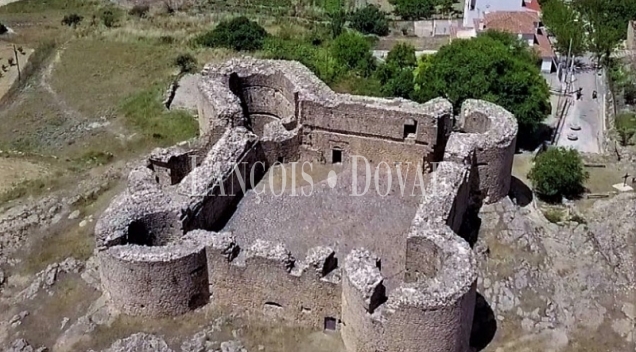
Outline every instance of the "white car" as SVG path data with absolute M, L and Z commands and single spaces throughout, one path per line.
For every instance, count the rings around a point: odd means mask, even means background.
M 570 129 L 574 131 L 578 131 L 581 130 L 581 126 L 575 123 L 571 123 L 570 125 Z
M 578 140 L 578 136 L 574 133 L 570 133 L 567 135 L 567 139 L 573 141 L 574 141 Z

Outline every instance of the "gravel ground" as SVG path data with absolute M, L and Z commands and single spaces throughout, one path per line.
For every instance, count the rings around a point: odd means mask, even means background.
M 391 183 L 391 192 L 386 196 L 379 195 L 376 191 L 375 175 L 371 178 L 369 191 L 362 196 L 352 196 L 353 185 L 353 172 L 347 166 L 338 174 L 335 186 L 328 178 L 313 185 L 313 192 L 308 196 L 302 196 L 300 188 L 295 189 L 296 196 L 292 195 L 291 187 L 278 197 L 270 192 L 260 194 L 256 191 L 249 191 L 239 205 L 235 213 L 226 226 L 226 230 L 232 231 L 244 249 L 257 238 L 284 243 L 297 259 L 302 259 L 309 248 L 316 246 L 332 245 L 341 261 L 350 250 L 359 247 L 364 247 L 376 252 L 383 260 L 383 273 L 389 279 L 399 273 L 398 266 L 403 257 L 405 246 L 403 235 L 408 229 L 417 209 L 420 197 L 411 195 L 415 180 L 414 173 L 410 173 L 404 183 L 404 197 L 400 193 L 400 185 L 394 171 Z M 378 188 L 383 195 L 388 188 L 389 182 L 386 173 L 380 173 L 377 181 Z M 361 192 L 364 188 L 364 169 L 357 176 L 357 189 Z M 302 189 L 307 194 L 311 189 L 311 185 L 305 185 Z M 260 183 L 269 184 L 268 175 Z M 419 187 L 414 189 L 421 194 Z M 376 173 L 372 167 L 372 174 Z

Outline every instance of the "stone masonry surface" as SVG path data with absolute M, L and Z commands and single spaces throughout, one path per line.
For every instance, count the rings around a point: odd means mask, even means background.
M 419 352 L 468 351 L 475 303 L 477 274 L 474 255 L 461 230 L 473 201 L 492 203 L 508 195 L 518 126 L 513 115 L 496 105 L 474 99 L 465 102 L 458 116 L 454 116 L 450 102 L 440 98 L 421 104 L 402 99 L 384 99 L 336 93 L 298 62 L 253 59 L 246 57 L 204 67 L 198 90 L 200 136 L 196 144 L 153 150 L 146 163 L 130 171 L 127 189 L 113 200 L 96 224 L 95 230 L 102 286 L 109 295 L 112 306 L 130 315 L 175 316 L 208 304 L 235 307 L 267 319 L 318 329 L 338 330 L 348 352 L 407 351 Z M 317 182 L 286 187 L 284 177 L 273 183 L 272 176 L 299 161 L 309 162 L 315 176 L 330 166 L 329 177 L 318 176 Z M 375 190 L 354 196 L 368 171 L 352 168 L 364 159 L 376 173 Z M 406 193 L 397 189 L 390 173 L 376 171 L 409 165 L 405 173 Z

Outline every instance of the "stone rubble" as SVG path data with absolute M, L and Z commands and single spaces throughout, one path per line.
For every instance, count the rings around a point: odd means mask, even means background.
M 41 289 L 47 289 L 54 285 L 59 273 L 72 273 L 79 274 L 84 268 L 84 263 L 73 258 L 68 258 L 59 263 L 54 263 L 49 265 L 43 270 L 37 273 L 31 284 L 25 289 L 18 294 L 16 298 L 20 301 L 34 299 Z
M 19 327 L 17 326 L 21 325 L 23 319 L 29 315 L 29 312 L 27 311 L 21 311 L 21 312 L 15 315 L 9 320 L 9 324 L 14 328 Z
M 47 352 L 48 348 L 44 347 L 40 347 L 36 349 L 27 342 L 27 340 L 23 339 L 15 339 L 9 346 L 4 349 L 3 348 L 3 352 Z
M 604 324 L 611 321 L 611 329 L 624 338 L 625 347 L 633 343 L 635 320 L 621 310 L 623 306 L 630 312 L 629 300 L 634 288 L 634 246 L 636 195 L 624 194 L 608 200 L 598 201 L 587 216 L 588 224 L 569 222 L 560 227 L 548 222 L 532 204 L 524 208 L 515 206 L 509 199 L 482 208 L 480 215 L 482 222 L 480 238 L 491 247 L 484 256 L 480 257 L 480 278 L 478 282 L 478 292 L 482 293 L 498 320 L 516 319 L 525 333 L 536 336 L 552 331 L 551 338 L 556 345 L 567 345 L 568 335 L 581 328 L 596 331 Z

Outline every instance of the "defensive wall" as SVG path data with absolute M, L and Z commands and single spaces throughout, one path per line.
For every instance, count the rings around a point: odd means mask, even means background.
M 254 314 L 318 329 L 339 330 L 346 348 L 349 352 L 404 351 L 467 351 L 475 303 L 476 262 L 469 244 L 458 235 L 471 197 L 477 196 L 489 203 L 507 196 L 518 127 L 513 115 L 494 104 L 473 100 L 465 102 L 458 117 L 454 118 L 450 102 L 438 98 L 422 105 L 401 99 L 383 99 L 336 94 L 300 63 L 244 58 L 205 68 L 198 92 L 200 133 L 198 143 L 154 150 L 147 162 L 131 171 L 127 189 L 117 196 L 99 219 L 95 229 L 102 287 L 110 296 L 112 305 L 128 315 L 175 316 L 208 304 L 232 307 Z M 329 244 L 308 249 L 307 253 L 291 253 L 284 243 L 257 239 L 251 243 L 238 243 L 236 234 L 222 228 L 247 189 L 257 183 L 274 163 L 303 160 L 346 164 L 351 155 L 361 155 L 373 161 L 435 163 L 435 168 L 426 167 L 419 172 L 430 172 L 430 182 L 426 185 L 410 227 L 396 243 L 401 254 L 398 284 L 387 288 L 381 259 L 365 248 L 357 248 L 339 258 Z

